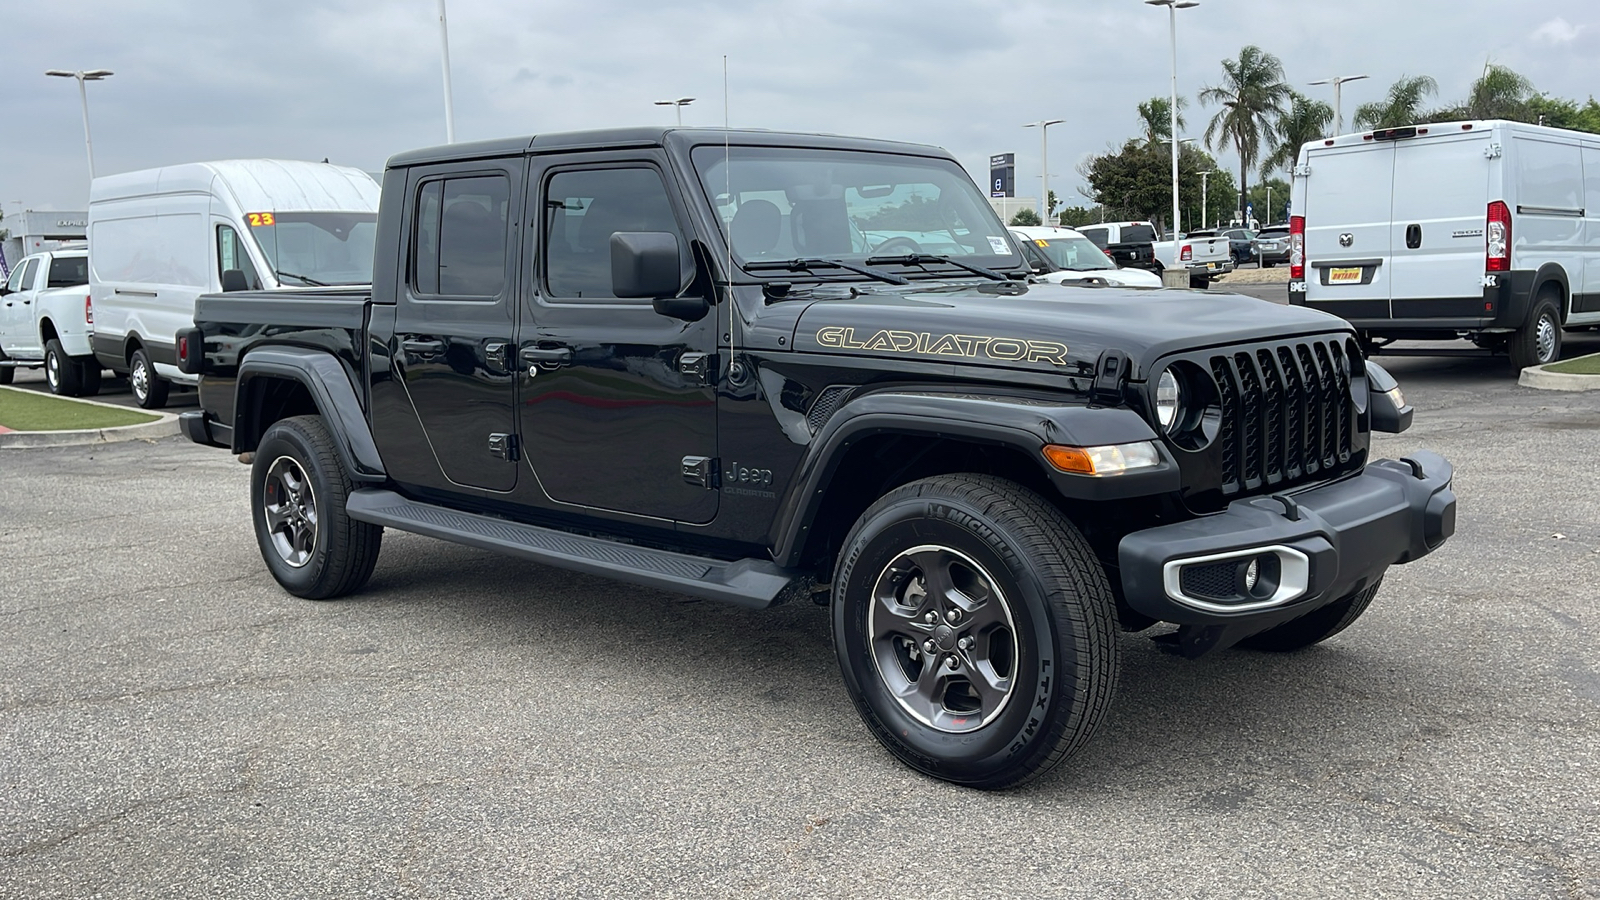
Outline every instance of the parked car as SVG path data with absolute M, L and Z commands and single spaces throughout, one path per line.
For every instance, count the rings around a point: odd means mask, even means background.
M 1256 235 L 1256 255 L 1258 263 L 1265 268 L 1271 268 L 1279 264 L 1287 264 L 1290 255 L 1289 226 L 1285 224 L 1264 226 Z
M 89 280 L 95 311 L 94 352 L 104 366 L 129 377 L 134 397 L 143 408 L 164 407 L 171 382 L 194 384 L 178 370 L 176 332 L 192 326 L 194 299 L 202 293 L 226 290 L 370 283 L 378 186 L 363 170 L 301 161 L 249 159 L 179 165 L 96 178 L 92 184 L 88 214 L 89 243 L 93 250 Z
M 1160 277 L 1145 269 L 1121 268 L 1096 245 L 1077 231 L 1059 226 L 1013 226 L 1010 230 L 1035 278 L 1046 283 L 1088 282 L 1135 287 L 1161 287 Z
M 1179 241 L 1163 240 L 1151 223 L 1132 221 L 1082 226 L 1077 230 L 1108 254 L 1119 266 L 1148 269 L 1159 275 L 1166 269 L 1177 267 L 1188 271 L 1190 287 L 1207 288 L 1213 276 L 1232 271 L 1234 266 L 1226 240 L 1218 237 L 1188 239 Z
M 199 377 L 201 408 L 179 416 L 190 440 L 254 454 L 247 513 L 265 568 L 288 593 L 321 601 L 358 591 L 373 573 L 386 529 L 408 531 L 624 582 L 757 608 L 810 600 L 827 606 L 842 681 L 869 732 L 904 763 L 931 776 L 979 788 L 1008 788 L 1041 774 L 1082 748 L 1108 714 L 1124 632 L 1175 622 L 1178 651 L 1194 658 L 1239 643 L 1285 653 L 1336 635 L 1369 607 L 1389 567 L 1423 558 L 1453 533 L 1452 465 L 1423 450 L 1402 461 L 1372 459 L 1374 431 L 1401 432 L 1414 414 L 1387 373 L 1362 359 L 1347 323 L 1321 313 L 1221 293 L 1198 305 L 1186 292 L 1031 285 L 1013 241 L 958 161 L 940 148 L 843 137 L 754 131 L 632 128 L 487 141 L 412 151 L 387 162 L 373 287 L 234 293 L 199 298 L 183 367 Z M 860 218 L 944 238 L 960 249 L 942 256 L 902 246 L 856 249 L 849 223 Z M 654 673 L 664 697 L 701 678 L 665 663 Z M 583 602 L 625 609 L 635 592 L 596 590 Z
M 93 396 L 100 388 L 102 369 L 92 351 L 90 336 L 93 318 L 89 292 L 87 249 L 80 243 L 30 255 L 18 263 L 7 282 L 0 289 L 0 385 L 13 382 L 15 368 L 43 366 L 50 391 L 65 396 Z
M 1485 349 L 1507 352 L 1514 370 L 1559 359 L 1563 328 L 1600 325 L 1600 200 L 1600 135 L 1506 121 L 1466 121 L 1386 129 L 1307 143 L 1300 150 L 1292 188 L 1290 301 L 1336 314 L 1352 323 L 1370 344 L 1399 339 L 1452 340 L 1464 335 Z
M 1229 243 L 1229 254 L 1237 268 L 1255 259 L 1255 233 L 1249 229 L 1239 228 L 1228 228 L 1226 229 L 1202 229 L 1188 232 L 1186 236 L 1190 238 L 1226 238 Z

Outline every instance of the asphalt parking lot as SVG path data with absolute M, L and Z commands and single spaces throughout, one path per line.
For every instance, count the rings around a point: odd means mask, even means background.
M 1372 610 L 1321 647 L 1287 657 L 1239 651 L 1187 662 L 1140 634 L 1125 636 L 1121 692 L 1108 724 L 1085 752 L 1041 781 L 1012 793 L 981 793 L 926 779 L 894 763 L 859 722 L 839 682 L 823 610 L 806 604 L 753 613 L 576 575 L 391 531 L 370 586 L 349 600 L 312 604 L 281 592 L 261 564 L 248 523 L 247 470 L 227 454 L 173 439 L 0 455 L 0 897 L 467 897 L 621 896 L 1102 897 L 1600 897 L 1600 612 L 1600 396 L 1519 389 L 1500 359 L 1384 358 L 1420 412 L 1409 433 L 1377 438 L 1383 456 L 1433 448 L 1457 465 L 1458 533 L 1438 554 L 1392 572 Z M 1571 353 L 1600 351 L 1600 337 L 1571 335 Z

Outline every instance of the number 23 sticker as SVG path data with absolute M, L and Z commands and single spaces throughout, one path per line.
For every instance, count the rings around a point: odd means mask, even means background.
M 273 213 L 268 212 L 264 213 L 249 213 L 246 217 L 248 224 L 252 227 L 272 226 L 275 222 Z

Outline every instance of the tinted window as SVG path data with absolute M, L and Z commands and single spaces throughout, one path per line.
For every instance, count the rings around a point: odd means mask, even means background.
M 1108 230 L 1101 228 L 1083 228 L 1078 231 L 1098 246 L 1104 248 L 1108 243 Z
M 1158 240 L 1153 226 L 1147 225 L 1131 225 L 1121 228 L 1120 242 L 1127 243 L 1133 243 L 1152 242 Z
M 435 180 L 426 184 L 419 190 L 416 214 L 413 287 L 417 293 L 459 297 L 494 297 L 504 287 L 509 196 L 509 180 L 501 175 Z
M 218 229 L 218 274 L 220 279 L 221 274 L 229 270 L 236 269 L 242 272 L 250 289 L 256 290 L 261 288 L 261 282 L 242 241 L 235 229 L 226 225 L 220 225 Z
M 47 284 L 47 288 L 60 288 L 88 284 L 87 257 L 55 257 L 50 264 Z
M 545 241 L 548 290 L 552 296 L 571 298 L 613 298 L 609 239 L 615 232 L 666 232 L 678 235 L 680 248 L 685 246 L 660 175 L 652 168 L 618 168 L 559 173 L 550 179 L 545 200 L 546 218 Z

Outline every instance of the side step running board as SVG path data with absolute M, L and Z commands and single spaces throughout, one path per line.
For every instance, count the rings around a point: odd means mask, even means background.
M 464 512 L 410 500 L 394 492 L 380 489 L 353 490 L 347 501 L 348 515 L 357 520 L 512 555 L 552 566 L 597 575 L 644 586 L 727 602 L 750 608 L 765 608 L 807 589 L 809 579 L 766 560 L 748 559 L 729 562 L 652 549 Z

